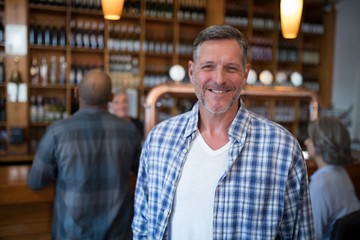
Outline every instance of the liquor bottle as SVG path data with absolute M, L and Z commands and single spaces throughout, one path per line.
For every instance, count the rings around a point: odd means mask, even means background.
M 69 41 L 70 47 L 75 47 L 76 43 L 75 37 L 76 31 L 76 23 L 74 19 L 72 19 L 70 23 L 70 32 Z
M 62 55 L 59 59 L 59 84 L 64 85 L 66 80 L 66 76 L 65 78 L 66 73 L 67 63 L 65 61 L 65 57 L 63 56 Z
M 45 24 L 44 35 L 44 44 L 46 45 L 50 45 L 51 42 L 50 29 L 48 25 L 48 23 Z
M 37 122 L 38 120 L 38 109 L 36 103 L 36 99 L 35 95 L 32 95 L 30 99 L 31 104 L 30 107 L 30 121 L 33 122 Z
M 39 72 L 39 68 L 37 59 L 34 57 L 33 56 L 32 63 L 32 64 L 30 68 L 30 78 L 31 84 L 36 85 L 40 84 L 39 83 L 39 77 L 40 79 Z
M 54 27 L 53 25 L 51 32 L 51 45 L 54 46 L 58 46 L 58 30 L 55 25 Z
M 37 121 L 44 121 L 45 117 L 44 116 L 44 110 L 43 99 L 42 95 L 38 95 L 37 98 Z
M 29 28 L 29 42 L 31 45 L 35 44 L 36 37 L 35 34 L 35 27 L 33 22 L 31 22 Z
M 82 79 L 83 75 L 83 70 L 81 66 L 79 64 L 75 69 L 75 83 L 78 84 L 79 84 Z
M 90 41 L 90 45 L 92 49 L 96 49 L 97 47 L 97 38 L 96 34 L 97 28 L 97 22 L 95 21 L 93 21 L 91 26 Z
M 41 25 L 38 25 L 36 28 L 36 44 L 38 45 L 42 45 L 43 43 L 43 36 L 42 29 Z
M 83 24 L 82 20 L 78 20 L 77 23 L 76 29 L 75 38 L 76 47 L 80 48 L 83 47 L 83 41 L 82 34 L 83 28 Z
M 90 22 L 88 21 L 87 20 L 84 24 L 84 30 L 82 36 L 82 43 L 84 48 L 89 48 L 90 46 Z
M 43 86 L 47 85 L 48 79 L 48 65 L 45 57 L 43 57 L 41 61 L 40 70 L 40 77 L 41 83 Z
M 98 25 L 97 41 L 98 47 L 99 49 L 103 49 L 104 47 L 104 23 L 102 22 L 101 21 Z
M 52 84 L 56 84 L 57 69 L 57 65 L 56 56 L 52 55 L 50 59 L 50 83 Z
M 59 41 L 59 45 L 63 47 L 64 46 L 66 45 L 66 31 L 65 26 L 61 26 L 60 31 Z

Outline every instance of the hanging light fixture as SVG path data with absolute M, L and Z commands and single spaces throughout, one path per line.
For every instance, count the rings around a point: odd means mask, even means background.
M 102 0 L 102 8 L 103 14 L 105 19 L 112 20 L 119 20 L 121 16 L 123 8 L 124 2 L 124 0 Z
M 296 38 L 298 33 L 301 21 L 302 12 L 303 8 L 303 0 L 281 0 L 280 5 L 280 10 L 281 26 L 283 38 L 292 39 Z

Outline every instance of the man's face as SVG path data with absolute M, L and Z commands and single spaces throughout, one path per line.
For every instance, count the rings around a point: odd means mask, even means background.
M 226 113 L 231 107 L 239 107 L 235 104 L 240 96 L 241 90 L 246 81 L 249 69 L 249 65 L 244 69 L 242 64 L 241 57 L 242 52 L 240 47 L 236 40 L 228 39 L 224 40 L 212 40 L 203 42 L 199 47 L 198 52 L 197 59 L 189 62 L 189 71 L 190 81 L 194 84 L 196 94 L 201 104 L 210 112 L 216 114 Z

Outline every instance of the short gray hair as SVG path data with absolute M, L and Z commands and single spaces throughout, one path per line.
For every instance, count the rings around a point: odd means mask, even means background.
M 340 120 L 334 117 L 327 116 L 323 116 L 315 120 L 310 123 L 308 127 L 308 131 L 309 137 L 312 141 L 314 145 L 316 153 L 320 154 L 325 162 L 328 164 L 339 165 L 343 165 L 354 161 L 351 151 L 351 141 L 349 133 L 347 129 Z
M 244 35 L 236 28 L 229 25 L 213 25 L 201 31 L 195 40 L 193 44 L 193 61 L 197 61 L 196 60 L 198 56 L 198 51 L 199 47 L 203 42 L 211 40 L 233 39 L 237 41 L 242 51 L 242 57 L 241 55 L 243 67 L 245 67 L 246 61 L 247 61 L 248 43 Z

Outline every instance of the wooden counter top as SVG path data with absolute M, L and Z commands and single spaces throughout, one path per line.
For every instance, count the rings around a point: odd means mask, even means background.
M 43 189 L 35 191 L 31 190 L 27 185 L 27 178 L 30 167 L 29 165 L 19 165 L 15 166 L 0 166 L 0 205 L 9 204 L 23 203 L 32 202 L 38 202 L 53 201 L 54 193 L 54 188 L 52 185 Z

